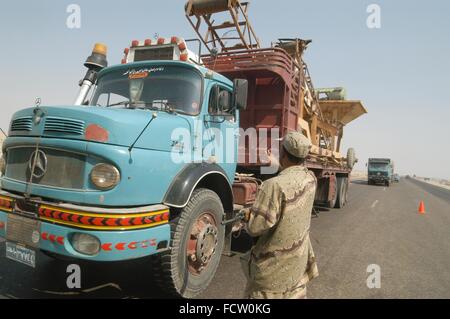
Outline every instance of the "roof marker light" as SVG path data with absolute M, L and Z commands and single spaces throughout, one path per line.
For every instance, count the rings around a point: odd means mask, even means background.
M 107 54 L 107 46 L 101 43 L 96 43 L 93 49 L 92 53 L 94 53 L 104 55 L 106 56 Z
M 184 62 L 188 61 L 189 56 L 187 55 L 189 54 L 183 53 L 185 54 L 181 54 L 180 57 L 180 61 L 184 61 Z
M 145 39 L 144 45 L 146 46 L 150 46 L 152 44 L 152 40 L 150 39 Z
M 139 41 L 137 40 L 133 40 L 132 43 L 133 44 L 130 46 L 135 47 L 139 46 Z

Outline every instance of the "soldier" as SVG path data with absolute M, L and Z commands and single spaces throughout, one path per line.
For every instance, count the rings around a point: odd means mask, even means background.
M 258 237 L 257 241 L 251 251 L 243 261 L 244 270 L 248 280 L 246 291 L 246 297 L 254 299 L 301 299 L 306 298 L 306 283 L 319 275 L 309 235 L 311 216 L 317 183 L 316 176 L 303 165 L 311 147 L 311 143 L 303 134 L 296 132 L 287 133 L 280 150 L 280 166 L 282 170 L 279 175 L 264 182 L 261 186 L 254 204 L 252 208 L 246 211 L 247 232 L 253 237 Z

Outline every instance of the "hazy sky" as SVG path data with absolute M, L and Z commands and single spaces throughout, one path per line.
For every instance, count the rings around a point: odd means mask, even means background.
M 368 157 L 390 157 L 395 160 L 398 171 L 403 174 L 450 178 L 450 98 L 445 95 L 450 92 L 450 2 L 446 0 L 425 1 L 399 0 L 392 1 L 334 0 L 286 0 L 272 1 L 252 0 L 250 16 L 259 38 L 267 46 L 278 38 L 297 37 L 313 39 L 306 57 L 316 87 L 343 86 L 347 88 L 349 99 L 361 99 L 370 113 L 348 126 L 345 132 L 344 147 L 355 147 L 360 161 L 357 169 L 364 169 Z M 119 63 L 124 49 L 134 39 L 153 38 L 155 33 L 168 37 L 176 35 L 191 39 L 194 34 L 184 16 L 184 0 L 157 1 L 149 0 L 108 1 L 16 0 L 1 2 L 0 19 L 0 96 L 1 106 L 0 127 L 7 130 L 10 117 L 16 110 L 33 105 L 36 97 L 41 97 L 44 105 L 72 103 L 78 90 L 77 84 L 86 72 L 82 64 L 96 42 L 105 42 L 109 47 L 109 64 Z M 70 29 L 66 27 L 67 8 L 72 2 L 81 6 L 81 29 Z M 369 29 L 366 24 L 367 8 L 371 3 L 381 6 L 381 29 Z

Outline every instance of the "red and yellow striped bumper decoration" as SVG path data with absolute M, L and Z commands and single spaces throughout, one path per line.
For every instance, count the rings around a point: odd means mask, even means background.
M 13 208 L 13 199 L 7 197 L 1 196 L 0 197 L 0 210 L 10 212 L 12 212 Z
M 168 223 L 169 217 L 169 210 L 167 209 L 158 211 L 135 214 L 98 214 L 74 211 L 46 205 L 41 205 L 39 208 L 39 215 L 42 220 L 58 224 L 94 230 L 127 230 L 140 229 L 152 227 L 159 225 Z

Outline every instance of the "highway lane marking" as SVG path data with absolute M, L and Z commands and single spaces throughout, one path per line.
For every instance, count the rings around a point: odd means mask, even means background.
M 386 187 L 385 188 L 384 186 L 383 191 L 386 191 Z
M 375 207 L 379 202 L 378 200 L 375 200 L 373 204 L 371 205 L 371 209 L 374 209 Z

